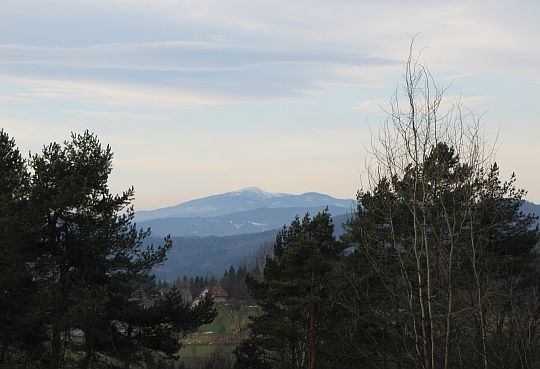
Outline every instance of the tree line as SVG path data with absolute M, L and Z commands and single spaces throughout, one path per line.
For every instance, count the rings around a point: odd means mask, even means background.
M 248 303 L 251 299 L 247 289 L 246 281 L 247 275 L 255 276 L 261 273 L 256 266 L 249 269 L 247 265 L 241 265 L 236 268 L 232 264 L 219 279 L 213 275 L 189 277 L 187 275 L 179 276 L 172 282 L 158 280 L 156 285 L 158 290 L 165 291 L 174 288 L 187 290 L 193 298 L 199 296 L 204 289 L 210 286 L 220 286 L 228 293 L 228 303 L 234 308 L 238 308 L 243 304 Z
M 70 140 L 45 146 L 41 152 L 24 159 L 9 133 L 0 130 L 0 368 L 70 368 L 117 367 L 128 368 L 170 359 L 178 352 L 180 339 L 188 332 L 212 320 L 216 313 L 210 299 L 194 308 L 184 303 L 178 291 L 173 289 L 162 295 L 155 295 L 156 284 L 150 271 L 163 261 L 172 245 L 168 237 L 159 245 L 143 246 L 143 240 L 150 234 L 149 230 L 138 229 L 133 222 L 133 187 L 116 196 L 109 191 L 108 182 L 112 169 L 112 152 L 109 146 L 103 147 L 96 136 L 88 132 L 72 135 Z

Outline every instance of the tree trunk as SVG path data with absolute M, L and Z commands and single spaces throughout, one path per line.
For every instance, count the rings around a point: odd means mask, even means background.
M 5 338 L 2 349 L 2 352 L 0 358 L 0 368 L 2 368 L 4 364 L 5 359 L 7 355 L 8 347 L 8 342 L 7 338 Z
M 128 326 L 127 333 L 127 337 L 128 341 L 131 341 L 133 331 L 133 327 L 131 323 L 129 323 Z M 129 357 L 126 357 L 123 368 L 125 369 L 129 369 L 130 367 L 131 361 Z
M 60 328 L 56 322 L 53 322 L 52 332 L 51 349 L 51 355 L 49 365 L 49 369 L 56 369 L 60 368 L 61 344 L 62 346 L 61 333 Z
M 312 301 L 310 308 L 310 360 L 309 367 L 310 369 L 314 369 L 315 367 L 316 352 L 315 331 L 315 307 L 313 302 Z

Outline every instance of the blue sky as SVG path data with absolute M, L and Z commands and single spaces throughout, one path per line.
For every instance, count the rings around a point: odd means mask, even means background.
M 540 7 L 536 1 L 453 1 L 287 1 L 69 0 L 3 0 L 0 15 L 0 125 L 15 137 L 22 150 L 38 151 L 45 143 L 67 139 L 70 131 L 92 130 L 116 152 L 111 186 L 116 191 L 135 185 L 137 209 L 151 209 L 211 194 L 255 185 L 274 192 L 320 191 L 340 197 L 353 197 L 362 182 L 371 128 L 385 119 L 380 107 L 386 105 L 400 80 L 411 34 L 420 33 L 415 43 L 439 84 L 451 85 L 447 93 L 449 100 L 460 95 L 464 105 L 481 115 L 488 139 L 497 137 L 497 159 L 505 176 L 515 171 L 521 186 L 529 190 L 529 199 L 540 203 L 540 177 L 538 170 L 540 127 L 540 44 L 538 40 Z

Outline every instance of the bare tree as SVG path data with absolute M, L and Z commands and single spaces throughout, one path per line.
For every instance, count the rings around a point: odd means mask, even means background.
M 414 39 L 405 66 L 403 82 L 390 102 L 387 119 L 372 140 L 372 161 L 369 167 L 368 190 L 358 192 L 360 203 L 356 217 L 348 224 L 345 240 L 355 245 L 356 251 L 347 270 L 348 286 L 354 293 L 341 295 L 338 301 L 360 327 L 365 327 L 365 313 L 373 317 L 369 324 L 378 324 L 378 329 L 368 330 L 359 328 L 350 330 L 350 343 L 363 334 L 363 345 L 353 344 L 348 354 L 362 356 L 372 367 L 459 368 L 532 368 L 540 365 L 535 352 L 538 348 L 538 277 L 535 272 L 533 248 L 538 239 L 533 217 L 521 214 L 520 209 L 525 192 L 516 188 L 514 175 L 507 181 L 500 181 L 498 167 L 493 162 L 493 151 L 484 140 L 478 116 L 466 111 L 459 99 L 445 101 L 446 89 L 436 84 L 428 68 L 420 62 L 420 54 L 414 53 Z M 374 285 L 381 289 L 378 293 L 371 292 Z
M 266 261 L 268 257 L 273 257 L 274 243 L 272 242 L 266 242 L 261 244 L 257 251 L 249 257 L 246 261 L 245 266 L 249 273 L 251 277 L 259 281 L 261 281 L 263 277 L 263 272 L 265 267 Z

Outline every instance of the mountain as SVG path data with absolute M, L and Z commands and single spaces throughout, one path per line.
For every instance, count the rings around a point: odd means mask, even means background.
M 162 236 L 171 234 L 173 243 L 173 247 L 163 264 L 155 268 L 154 273 L 158 278 L 170 280 L 180 275 L 204 275 L 211 274 L 219 276 L 232 265 L 237 266 L 245 262 L 265 244 L 273 244 L 278 230 L 285 225 L 289 225 L 295 216 L 303 217 L 307 213 L 313 215 L 327 208 L 333 217 L 337 236 L 343 233 L 342 223 L 353 213 L 356 207 L 356 201 L 351 199 L 338 199 L 328 195 L 312 192 L 296 195 L 281 193 L 270 193 L 255 187 L 250 187 L 240 190 L 206 197 L 185 202 L 174 206 L 148 211 L 140 211 L 135 214 L 136 227 L 152 229 L 152 236 L 146 242 L 159 244 Z
M 137 225 L 144 228 L 151 227 L 153 235 L 147 242 L 160 243 L 160 236 L 172 234 L 173 247 L 163 265 L 157 267 L 154 272 L 159 279 L 171 280 L 182 275 L 211 275 L 219 276 L 232 265 L 236 267 L 245 262 L 258 251 L 263 244 L 273 244 L 279 228 L 290 223 L 296 215 L 302 216 L 307 212 L 313 215 L 327 207 L 332 215 L 336 237 L 343 233 L 342 225 L 355 210 L 356 202 L 352 200 L 337 199 L 327 195 L 313 192 L 297 195 L 269 193 L 257 188 L 252 187 L 245 189 L 207 197 L 190 201 L 171 207 L 143 212 L 137 212 L 136 217 Z M 521 210 L 525 213 L 530 213 L 540 216 L 540 205 L 525 201 Z
M 254 187 L 206 197 L 185 202 L 174 206 L 148 211 L 140 211 L 135 214 L 135 220 L 139 228 L 152 228 L 152 235 L 146 242 L 159 244 L 164 235 L 172 235 L 173 246 L 165 262 L 153 271 L 159 279 L 173 279 L 180 275 L 202 275 L 211 274 L 219 276 L 232 265 L 237 266 L 245 262 L 265 244 L 273 244 L 277 231 L 285 225 L 289 225 L 296 216 L 302 217 L 307 213 L 313 215 L 327 208 L 332 215 L 336 226 L 336 236 L 343 233 L 342 223 L 353 213 L 356 207 L 356 201 L 351 199 L 338 199 L 328 195 L 312 192 L 296 195 L 281 193 L 270 193 Z
M 324 210 L 326 206 L 318 206 L 314 207 L 297 207 L 269 208 L 265 207 L 229 214 L 212 217 L 173 217 L 153 219 L 141 222 L 137 224 L 140 228 L 151 228 L 153 234 L 162 236 L 169 234 L 172 236 L 204 236 L 208 235 L 221 236 L 226 236 L 238 234 L 246 234 L 257 233 L 277 229 L 289 224 L 295 216 L 303 217 L 307 213 L 313 215 Z M 343 207 L 333 206 L 328 206 L 329 214 L 336 215 L 347 214 L 347 209 Z M 352 214 L 352 209 L 348 209 L 348 213 Z
M 244 189 L 206 197 L 185 202 L 174 206 L 147 211 L 140 211 L 136 212 L 135 219 L 138 223 L 154 219 L 158 219 L 178 217 L 187 217 L 192 218 L 199 217 L 204 218 L 215 217 L 223 215 L 243 212 L 260 208 L 308 208 L 329 206 L 343 208 L 342 213 L 351 212 L 355 205 L 355 201 L 351 199 L 338 199 L 328 195 L 312 192 L 296 195 L 281 193 L 270 193 L 255 187 L 250 187 Z

